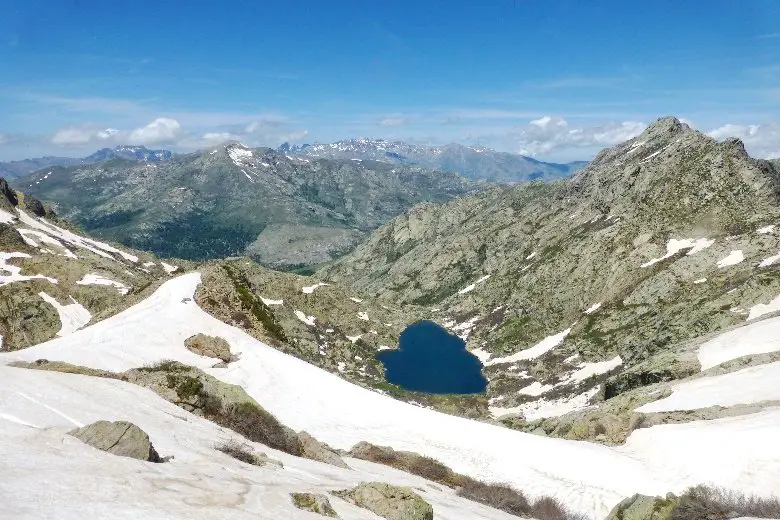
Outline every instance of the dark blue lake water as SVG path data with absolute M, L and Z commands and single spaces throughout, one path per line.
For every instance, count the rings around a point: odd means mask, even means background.
M 481 371 L 482 366 L 478 358 L 466 350 L 465 342 L 431 321 L 420 321 L 407 327 L 400 336 L 400 348 L 396 350 L 388 350 L 379 352 L 376 357 L 385 367 L 387 380 L 408 390 L 430 393 L 439 393 L 466 394 L 483 392 L 488 384 Z

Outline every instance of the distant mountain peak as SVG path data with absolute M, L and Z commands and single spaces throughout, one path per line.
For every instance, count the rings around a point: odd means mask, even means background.
M 337 159 L 371 160 L 396 164 L 414 165 L 427 168 L 444 170 L 456 173 L 477 181 L 482 179 L 501 182 L 549 181 L 569 176 L 583 166 L 582 162 L 563 164 L 547 163 L 517 154 L 497 151 L 481 145 L 468 146 L 454 143 L 439 146 L 417 144 L 364 137 L 358 137 L 329 143 L 321 143 L 294 145 L 286 143 L 279 147 L 279 151 L 289 154 L 313 157 Z

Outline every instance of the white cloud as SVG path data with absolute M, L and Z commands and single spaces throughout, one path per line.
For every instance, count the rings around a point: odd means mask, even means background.
M 727 124 L 709 131 L 709 135 L 714 138 L 720 140 L 731 137 L 735 137 L 741 139 L 745 145 L 746 149 L 751 156 L 761 158 L 780 158 L 780 123 L 769 123 L 767 124 L 745 125 L 731 124 Z
M 167 143 L 174 143 L 182 134 L 181 124 L 174 119 L 161 117 L 156 119 L 147 125 L 136 129 L 131 132 L 128 137 L 128 144 L 141 145 L 157 145 Z
M 53 144 L 65 146 L 80 145 L 86 145 L 96 140 L 100 139 L 99 135 L 106 131 L 87 127 L 70 126 L 59 129 L 55 132 L 51 138 Z
M 385 127 L 404 126 L 409 124 L 409 119 L 405 117 L 401 116 L 394 116 L 390 117 L 387 117 L 379 121 L 379 125 Z
M 530 156 L 549 155 L 555 155 L 560 152 L 576 149 L 588 149 L 601 148 L 614 145 L 636 136 L 646 128 L 646 123 L 632 121 L 618 122 L 610 122 L 594 125 L 578 127 L 571 127 L 564 118 L 549 116 L 543 116 L 509 132 L 508 139 L 517 152 Z

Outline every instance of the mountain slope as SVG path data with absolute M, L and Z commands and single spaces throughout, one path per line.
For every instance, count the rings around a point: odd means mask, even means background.
M 516 427 L 533 429 L 546 419 L 558 417 L 640 386 L 695 375 L 700 365 L 685 343 L 778 309 L 780 240 L 773 227 L 780 222 L 778 202 L 778 172 L 769 162 L 750 159 L 738 140 L 714 141 L 670 117 L 652 124 L 641 136 L 605 151 L 570 181 L 491 190 L 442 205 L 422 204 L 378 230 L 354 251 L 316 274 L 384 301 L 426 305 L 439 322 L 466 339 L 470 349 L 482 358 L 490 382 L 488 392 L 493 415 Z M 625 436 L 631 409 L 616 424 Z
M 116 159 L 90 166 L 62 167 L 43 170 L 20 180 L 26 190 L 38 197 L 54 203 L 59 213 L 96 235 L 163 255 L 194 259 L 222 257 L 246 252 L 265 264 L 280 267 L 293 267 L 323 262 L 349 250 L 367 233 L 413 205 L 423 201 L 444 201 L 473 189 L 473 185 L 457 175 L 405 166 L 401 167 L 379 162 L 292 158 L 270 149 L 249 149 L 235 142 L 211 151 L 178 156 L 161 163 L 141 163 Z
M 92 323 L 126 308 L 145 296 L 174 270 L 175 266 L 157 260 L 147 253 L 141 253 L 94 240 L 73 229 L 31 196 L 12 190 L 4 179 L 0 178 L 0 303 L 0 350 L 15 350 L 59 336 L 69 334 L 88 323 Z
M 583 168 L 588 163 L 582 162 L 574 162 L 565 164 L 547 163 L 522 155 L 496 151 L 483 147 L 471 147 L 453 143 L 441 146 L 414 145 L 398 141 L 391 141 L 364 139 L 351 139 L 328 144 L 282 145 L 281 150 L 285 152 L 304 156 L 329 158 L 373 160 L 401 164 L 415 165 L 458 173 L 470 179 L 484 179 L 499 182 L 527 182 L 537 180 L 548 181 L 566 177 Z
M 0 177 L 5 177 L 11 179 L 43 169 L 54 166 L 68 166 L 82 164 L 90 164 L 104 161 L 115 158 L 120 158 L 139 161 L 156 162 L 167 160 L 173 156 L 172 152 L 165 150 L 150 150 L 142 146 L 117 146 L 113 148 L 104 148 L 84 158 L 74 158 L 50 156 L 7 162 L 0 162 Z
M 533 495 L 548 494 L 595 518 L 602 518 L 617 501 L 636 492 L 661 494 L 705 481 L 766 495 L 773 493 L 773 484 L 780 475 L 777 444 L 771 441 L 780 419 L 778 410 L 724 420 L 649 428 L 634 433 L 625 446 L 615 448 L 530 435 L 481 422 L 440 414 L 359 388 L 302 361 L 286 355 L 221 322 L 201 310 L 193 299 L 201 275 L 192 272 L 165 283 L 153 296 L 121 314 L 64 338 L 0 357 L 1 361 L 46 359 L 64 361 L 99 369 L 119 371 L 169 359 L 195 366 L 225 382 L 239 385 L 285 424 L 297 429 L 305 429 L 336 448 L 348 448 L 362 440 L 420 452 L 449 464 L 455 470 L 490 481 L 506 482 Z M 202 457 L 206 446 L 212 447 L 218 434 L 211 426 L 117 380 L 108 385 L 73 375 L 71 384 L 63 377 L 15 374 L 13 368 L 1 368 L 15 391 L 31 388 L 33 405 L 19 406 L 17 400 L 0 401 L 0 417 L 14 417 L 12 421 L 0 418 L 0 423 L 27 444 L 19 424 L 50 426 L 49 435 L 56 440 L 73 420 L 83 422 L 105 417 L 123 417 L 128 414 L 161 440 L 160 447 L 176 457 L 174 462 L 159 469 L 172 483 L 181 480 L 180 464 L 198 463 L 187 470 L 208 473 L 216 468 Z M 184 349 L 184 339 L 199 332 L 224 338 L 239 357 L 228 369 L 212 367 L 214 361 Z M 424 491 L 434 502 L 437 518 L 459 519 L 475 505 L 448 506 L 444 496 Z M 328 478 L 313 465 L 295 480 L 302 486 L 319 487 L 333 478 L 350 478 L 331 467 Z M 284 458 L 295 470 L 276 473 L 275 486 L 254 486 L 271 493 L 298 487 L 283 476 L 298 475 L 299 462 Z M 375 465 L 346 459 L 359 470 L 350 477 L 360 479 L 363 471 L 377 472 Z M 37 450 L 27 458 L 38 468 L 46 460 Z M 178 497 L 154 495 L 164 503 L 189 504 Z M 220 471 L 197 488 L 229 478 Z M 207 512 L 216 506 L 208 500 L 190 506 Z M 244 501 L 222 507 L 239 509 L 231 515 L 241 518 Z M 262 482 L 273 469 L 250 470 Z M 50 384 L 69 397 L 55 402 Z M 61 487 L 69 490 L 78 480 L 64 476 Z M 716 469 L 711 463 L 716 449 L 723 464 Z M 85 401 L 94 393 L 98 402 L 85 409 Z M 59 406 L 58 415 L 47 412 L 45 406 Z M 112 396 L 113 408 L 106 408 L 105 396 Z M 166 421 L 160 410 L 175 415 Z M 53 448 L 50 457 L 61 460 Z

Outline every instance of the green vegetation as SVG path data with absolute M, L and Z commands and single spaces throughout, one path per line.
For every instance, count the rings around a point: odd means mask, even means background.
M 242 275 L 235 272 L 229 265 L 225 264 L 223 268 L 226 273 L 233 284 L 243 308 L 254 316 L 271 336 L 284 343 L 289 342 L 283 328 L 277 321 L 273 313 L 268 306 L 252 293 L 248 280 Z

